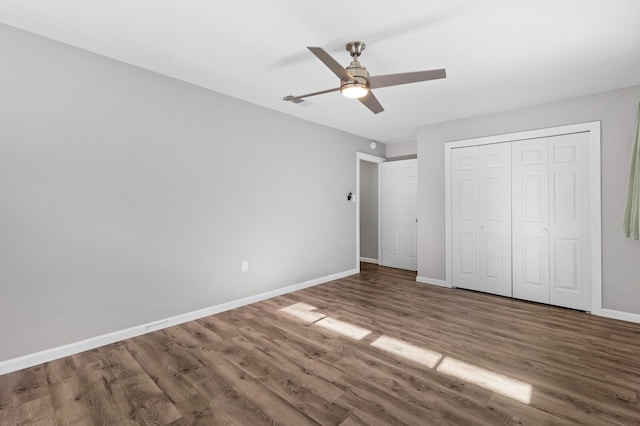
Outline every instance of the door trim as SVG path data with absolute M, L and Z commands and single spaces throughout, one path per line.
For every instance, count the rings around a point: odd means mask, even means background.
M 590 144 L 591 160 L 590 164 L 591 216 L 590 232 L 591 244 L 591 314 L 603 316 L 602 297 L 602 259 L 601 226 L 601 142 L 600 121 L 590 122 L 517 132 L 455 141 L 445 143 L 444 155 L 445 167 L 445 220 L 446 224 L 445 233 L 446 282 L 448 286 L 452 287 L 452 246 L 451 241 L 452 235 L 451 212 L 451 155 L 452 149 L 464 147 L 515 141 L 583 132 L 590 132 Z
M 360 272 L 360 160 L 378 164 L 385 162 L 386 158 L 378 157 L 373 155 L 360 152 L 356 152 L 356 187 L 355 191 L 356 217 L 356 243 L 355 264 L 355 268 L 358 273 Z M 381 179 L 381 171 L 378 167 L 378 264 L 381 262 L 381 229 L 382 225 L 381 220 L 381 187 L 380 183 Z

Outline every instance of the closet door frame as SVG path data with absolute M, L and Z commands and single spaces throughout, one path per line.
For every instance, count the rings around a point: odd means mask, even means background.
M 590 148 L 590 198 L 591 218 L 590 229 L 591 245 L 590 249 L 591 269 L 591 314 L 602 315 L 602 269 L 601 216 L 601 144 L 600 121 L 589 122 L 511 133 L 449 142 L 445 143 L 445 208 L 446 230 L 445 246 L 446 254 L 446 283 L 448 287 L 452 287 L 452 236 L 451 209 L 452 173 L 451 164 L 452 150 L 458 148 L 507 142 L 585 132 L 589 132 Z

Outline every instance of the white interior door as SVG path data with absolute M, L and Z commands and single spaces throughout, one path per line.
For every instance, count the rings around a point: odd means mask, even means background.
M 506 143 L 479 146 L 479 257 L 479 287 L 480 291 L 506 296 L 512 296 L 511 257 L 511 144 Z
M 591 281 L 590 270 L 590 178 L 590 155 L 589 132 L 549 137 L 549 168 L 550 174 L 549 197 L 550 212 L 549 216 L 550 286 L 550 304 L 584 310 L 590 310 Z
M 382 163 L 382 220 L 383 224 L 382 247 L 382 265 L 396 268 L 417 271 L 417 234 L 416 217 L 417 177 L 417 159 L 395 161 Z
M 512 229 L 513 297 L 543 303 L 549 303 L 549 213 L 548 192 L 549 184 L 548 137 L 512 142 Z

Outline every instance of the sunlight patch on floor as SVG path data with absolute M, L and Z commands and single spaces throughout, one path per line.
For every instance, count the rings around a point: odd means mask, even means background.
M 532 393 L 532 385 L 509 377 L 504 375 L 487 370 L 446 356 L 437 367 L 437 371 L 463 380 L 479 386 L 515 400 L 522 402 L 530 405 Z
M 346 336 L 356 340 L 360 340 L 370 334 L 371 330 L 366 329 L 330 317 L 326 317 L 318 321 L 315 324 L 326 329 L 328 329 Z
M 429 368 L 434 368 L 442 358 L 442 354 L 422 348 L 406 342 L 383 335 L 370 344 L 372 346 L 382 350 L 410 360 L 428 367 Z
M 327 316 L 318 312 L 314 312 L 317 308 L 311 305 L 303 303 L 296 303 L 286 307 L 279 310 L 279 311 L 295 317 L 303 321 L 311 323 L 315 322 Z
M 512 378 L 444 355 L 388 336 L 382 335 L 373 341 L 370 345 L 376 348 L 431 368 L 436 368 L 436 371 L 484 388 L 520 402 L 530 405 L 532 394 L 532 385 Z M 315 311 L 316 307 L 303 303 L 294 304 L 278 310 L 299 319 L 338 333 L 355 340 L 361 340 L 373 331 L 352 324 L 329 317 L 324 314 Z

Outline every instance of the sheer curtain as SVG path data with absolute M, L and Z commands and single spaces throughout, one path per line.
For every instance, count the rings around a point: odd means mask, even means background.
M 639 104 L 635 137 L 632 150 L 628 184 L 628 189 L 625 208 L 623 226 L 626 237 L 636 240 L 640 239 L 640 144 L 639 140 L 640 134 L 640 106 Z

